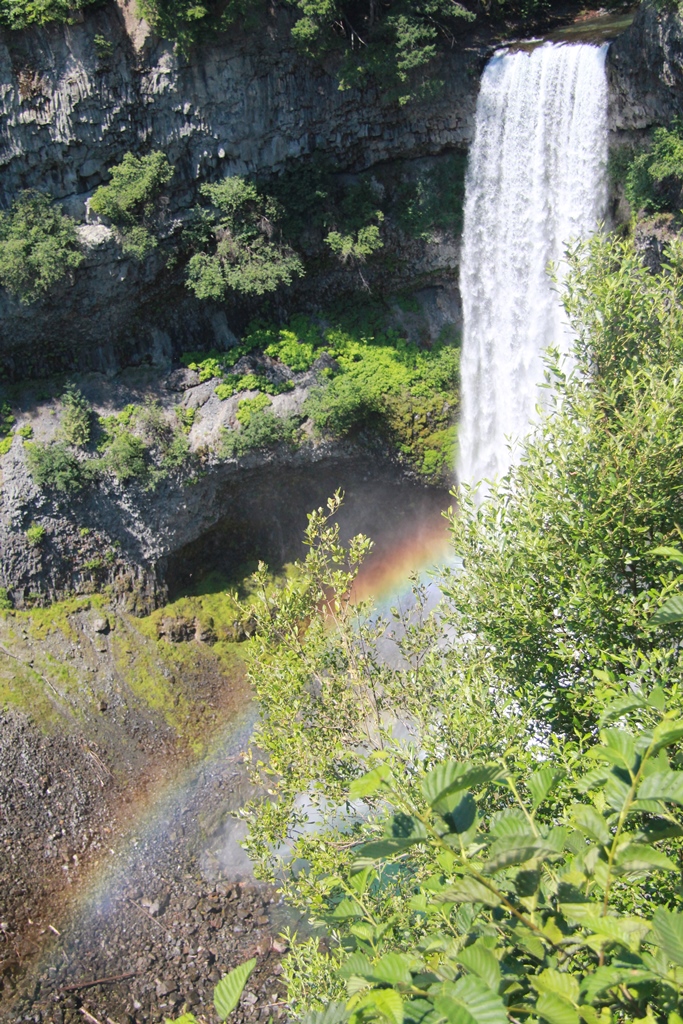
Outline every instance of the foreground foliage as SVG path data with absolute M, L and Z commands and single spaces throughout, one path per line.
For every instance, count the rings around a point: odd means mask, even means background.
M 370 543 L 358 537 L 345 550 L 331 521 L 340 499 L 310 516 L 306 564 L 277 596 L 264 587 L 250 671 L 262 713 L 251 758 L 266 795 L 248 806 L 248 849 L 266 876 L 277 879 L 288 902 L 308 913 L 327 936 L 326 952 L 315 938 L 294 942 L 286 967 L 291 1014 L 315 1024 L 418 1021 L 426 1024 L 521 1021 L 571 1024 L 634 1020 L 678 1024 L 683 1010 L 683 919 L 679 870 L 683 817 L 681 658 L 676 608 L 682 606 L 677 524 L 682 519 L 680 358 L 683 351 L 682 274 L 675 245 L 661 275 L 646 273 L 629 242 L 597 238 L 570 252 L 565 306 L 577 334 L 575 365 L 568 376 L 556 360 L 547 371 L 554 390 L 546 417 L 519 464 L 480 506 L 465 492 L 451 526 L 460 566 L 444 572 L 438 606 L 426 585 L 415 583 L 412 607 L 395 608 L 389 621 L 352 599 L 354 579 Z

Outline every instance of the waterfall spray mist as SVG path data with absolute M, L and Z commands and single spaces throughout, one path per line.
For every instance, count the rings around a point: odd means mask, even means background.
M 539 385 L 543 378 L 543 351 L 552 345 L 565 353 L 571 343 L 561 304 L 546 271 L 549 263 L 561 260 L 568 241 L 591 234 L 605 214 L 607 199 L 607 85 L 605 71 L 606 46 L 545 44 L 529 52 L 508 53 L 494 57 L 484 71 L 477 105 L 475 137 L 468 164 L 460 283 L 463 303 L 462 402 L 458 479 L 471 485 L 503 475 L 514 458 L 514 446 L 527 433 L 541 395 Z

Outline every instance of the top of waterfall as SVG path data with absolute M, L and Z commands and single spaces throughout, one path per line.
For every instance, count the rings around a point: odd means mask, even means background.
M 505 41 L 499 51 L 510 52 L 521 50 L 530 51 L 547 42 L 564 43 L 588 43 L 599 44 L 612 41 L 632 24 L 637 8 L 637 6 L 618 12 L 608 12 L 603 9 L 593 12 L 565 27 L 557 29 L 546 35 L 527 39 Z

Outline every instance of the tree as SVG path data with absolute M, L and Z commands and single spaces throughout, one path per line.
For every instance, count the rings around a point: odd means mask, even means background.
M 16 199 L 7 213 L 0 213 L 0 284 L 26 304 L 36 301 L 44 296 L 60 281 L 81 265 L 85 257 L 79 246 L 75 222 L 63 214 L 48 195 L 35 191 L 24 191 Z
M 111 179 L 109 183 L 98 188 L 90 200 L 90 211 L 109 219 L 118 229 L 123 251 L 138 259 L 144 259 L 158 244 L 155 232 L 155 216 L 158 211 L 158 201 L 165 186 L 171 181 L 174 172 L 165 154 L 158 150 L 139 158 L 131 152 L 126 153 L 121 163 L 110 168 Z
M 276 228 L 278 209 L 273 199 L 261 194 L 255 184 L 235 175 L 215 184 L 203 185 L 199 192 L 213 204 L 215 210 L 208 245 L 211 251 L 194 253 L 188 264 L 187 285 L 199 299 L 222 300 L 229 290 L 246 295 L 262 295 L 274 291 L 283 284 L 290 284 L 295 276 L 303 275 L 303 265 L 299 257 L 283 241 Z
M 92 420 L 92 409 L 82 392 L 72 384 L 68 384 L 64 393 L 61 398 L 63 413 L 60 425 L 60 434 L 67 443 L 80 447 L 84 446 L 90 441 Z

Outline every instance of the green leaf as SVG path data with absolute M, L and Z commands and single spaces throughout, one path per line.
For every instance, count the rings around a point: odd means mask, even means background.
M 683 721 L 679 720 L 674 721 L 670 720 L 664 720 L 658 724 L 653 733 L 653 753 L 654 753 L 678 742 L 683 736 Z
M 357 952 L 350 955 L 343 963 L 338 972 L 339 977 L 346 979 L 354 975 L 370 979 L 372 976 L 372 967 L 368 958 L 362 954 Z
M 490 856 L 483 866 L 483 871 L 487 874 L 492 874 L 510 866 L 524 863 L 533 859 L 546 860 L 559 854 L 555 846 L 538 839 L 534 834 L 506 836 L 496 840 L 490 851 Z
M 372 974 L 373 978 L 391 985 L 410 985 L 412 981 L 412 975 L 408 965 L 408 959 L 399 953 L 391 952 L 386 954 L 377 962 L 372 967 Z
M 577 1010 L 568 1000 L 553 992 L 543 992 L 539 997 L 536 1004 L 536 1013 L 551 1024 L 579 1024 L 579 1015 Z
M 362 799 L 375 794 L 387 781 L 391 774 L 389 767 L 385 764 L 381 764 L 359 778 L 354 780 L 349 787 L 349 797 L 351 800 Z
M 385 839 L 365 844 L 357 850 L 358 862 L 372 861 L 377 860 L 386 859 L 405 851 L 417 843 L 424 841 L 424 837 L 420 836 L 414 837 L 388 837 Z
M 560 908 L 567 920 L 580 923 L 584 929 L 596 935 L 603 936 L 608 942 L 616 942 L 629 948 L 639 943 L 650 930 L 649 924 L 643 918 L 628 916 L 602 915 L 595 904 L 561 904 Z
M 621 775 L 626 774 L 624 770 L 618 768 L 611 771 L 605 784 L 604 791 L 605 797 L 609 806 L 615 810 L 621 812 L 629 798 L 630 794 L 630 786 Z
M 683 551 L 670 546 L 663 545 L 652 549 L 647 553 L 662 556 L 670 560 L 683 564 Z
M 652 917 L 652 941 L 662 949 L 669 959 L 679 966 L 683 966 L 683 914 L 670 911 L 659 906 Z
M 477 805 L 471 793 L 467 792 L 463 795 L 459 793 L 450 795 L 439 800 L 432 806 L 438 812 L 452 831 L 459 835 L 465 834 L 475 823 L 477 812 Z
M 549 765 L 538 770 L 532 775 L 527 784 L 532 798 L 532 806 L 534 811 L 543 802 L 563 775 Z
M 341 1022 L 347 1020 L 350 1014 L 344 1003 L 338 1002 L 331 1002 L 322 1011 L 311 1011 L 303 1016 L 302 1020 L 302 1024 L 341 1024 Z
M 592 1002 L 604 992 L 630 980 L 631 972 L 609 965 L 598 967 L 593 971 L 585 975 L 580 986 L 582 995 L 585 1002 Z
M 627 695 L 619 698 L 609 703 L 603 712 L 599 723 L 601 728 L 635 710 L 646 708 L 648 706 L 646 701 L 633 695 Z
M 478 977 L 491 989 L 497 992 L 501 979 L 501 970 L 497 959 L 487 947 L 478 942 L 464 948 L 458 955 L 457 960 L 471 973 Z
M 658 772 L 647 776 L 640 785 L 637 795 L 637 800 L 659 800 L 683 805 L 683 773 L 669 770 L 664 772 Z
M 529 823 L 528 819 L 522 810 L 516 807 L 512 807 L 493 814 L 491 818 L 489 829 L 489 833 L 496 837 L 527 835 L 529 834 Z
M 446 796 L 501 778 L 501 767 L 494 765 L 472 766 L 467 763 L 449 761 L 439 765 L 425 776 L 422 783 L 423 793 L 430 806 L 434 806 Z
M 404 1015 L 402 998 L 398 992 L 393 989 L 374 989 L 364 995 L 354 1009 L 373 1009 L 377 1015 L 393 1024 L 402 1024 Z
M 436 1012 L 432 1002 L 423 998 L 418 998 L 404 1002 L 404 1020 L 413 1024 L 436 1024 L 444 1019 Z
M 501 997 L 496 994 L 480 979 L 471 974 L 458 980 L 455 984 L 446 982 L 442 985 L 440 994 L 435 998 L 435 1006 L 438 1012 L 442 1013 L 451 1024 L 507 1024 L 507 1013 Z
M 609 750 L 614 752 L 626 768 L 632 768 L 634 764 L 636 756 L 635 747 L 635 739 L 632 733 L 624 729 L 614 728 L 608 728 L 601 731 L 601 740 Z
M 650 625 L 661 625 L 675 623 L 683 620 L 683 594 L 676 594 L 669 598 L 650 618 Z
M 645 844 L 632 842 L 618 851 L 615 860 L 615 865 L 621 873 L 626 873 L 659 870 L 677 870 L 677 866 L 668 858 L 664 852 Z
M 216 986 L 214 990 L 214 1005 L 220 1020 L 224 1021 L 237 1006 L 247 981 L 257 963 L 256 958 L 252 958 L 237 967 L 224 976 Z
M 538 960 L 543 960 L 545 956 L 545 946 L 539 937 L 529 929 L 517 926 L 514 933 L 517 942 Z
M 476 879 L 466 876 L 455 882 L 440 894 L 440 899 L 445 902 L 462 903 L 482 903 L 489 906 L 498 906 L 502 900 Z
M 337 905 L 331 913 L 330 917 L 336 920 L 345 920 L 355 918 L 359 918 L 363 916 L 361 908 L 357 902 L 349 898 L 345 898 Z
M 532 986 L 540 993 L 554 993 L 574 1003 L 578 1002 L 579 996 L 579 981 L 575 976 L 552 969 L 546 969 L 536 977 L 531 979 Z

